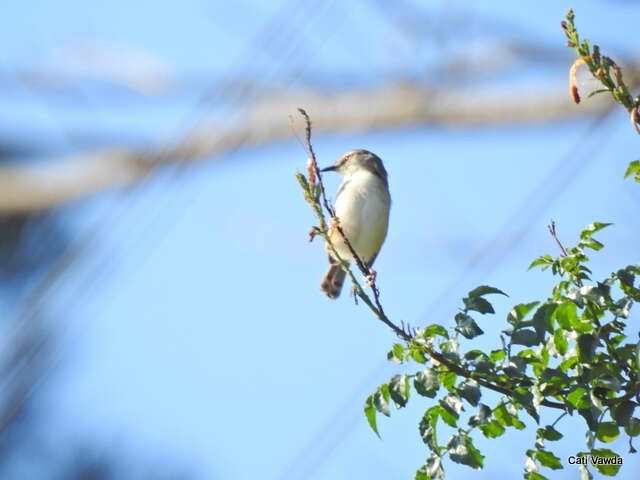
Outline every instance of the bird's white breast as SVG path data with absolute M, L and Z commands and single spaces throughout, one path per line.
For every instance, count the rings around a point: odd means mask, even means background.
M 347 237 L 358 255 L 366 262 L 371 261 L 376 255 L 385 239 L 387 231 L 390 206 L 390 198 L 386 184 L 377 176 L 365 170 L 360 170 L 344 178 L 335 205 L 336 214 Z M 344 242 L 335 242 L 338 252 L 343 259 L 354 261 Z

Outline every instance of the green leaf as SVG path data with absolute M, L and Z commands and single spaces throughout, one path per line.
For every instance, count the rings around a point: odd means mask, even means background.
M 477 372 L 490 372 L 492 365 L 492 363 L 488 356 L 483 352 L 479 350 L 473 350 L 468 352 L 464 356 L 464 358 L 469 361 L 470 366 L 473 366 Z
M 596 432 L 596 436 L 600 441 L 605 442 L 609 442 L 613 441 L 618 437 L 620 432 L 616 423 L 612 422 L 602 422 L 598 424 Z
M 509 296 L 501 290 L 497 288 L 484 285 L 486 286 L 481 286 L 477 287 L 468 293 L 468 297 L 480 297 L 489 294 L 500 294 L 505 296 Z
M 456 326 L 455 330 L 461 334 L 466 338 L 471 339 L 475 337 L 484 333 L 471 316 L 464 313 L 459 313 L 455 315 Z
M 635 437 L 639 435 L 640 435 L 640 419 L 636 418 L 637 417 L 634 417 L 630 418 L 629 423 L 623 428 L 625 428 L 625 432 L 631 437 Z
M 505 354 L 506 355 L 504 350 L 492 350 L 490 353 L 489 357 L 494 363 L 505 358 Z
M 438 447 L 437 442 L 436 428 L 438 419 L 440 415 L 441 406 L 435 406 L 428 409 L 423 416 L 419 424 L 419 432 L 424 443 L 433 451 L 437 450 Z
M 544 429 L 538 429 L 537 432 L 538 436 L 550 441 L 555 441 L 560 439 L 564 436 L 559 432 L 551 425 L 547 425 Z
M 628 178 L 629 176 L 634 175 L 634 179 L 636 182 L 640 182 L 640 160 L 637 160 L 630 162 L 625 172 L 624 177 L 624 178 Z
M 455 373 L 447 371 L 448 372 L 443 372 L 439 374 L 439 378 L 441 385 L 447 389 L 449 391 L 453 391 L 453 387 L 455 383 L 457 376 Z
M 431 480 L 435 478 L 439 479 L 444 480 L 444 471 L 442 467 L 441 461 L 441 457 L 436 453 L 432 453 L 427 459 L 426 463 L 417 471 L 414 480 Z
M 431 338 L 437 335 L 441 336 L 448 339 L 449 337 L 447 330 L 442 326 L 438 324 L 432 324 L 422 329 L 418 329 L 417 336 L 427 339 Z
M 398 363 L 402 363 L 404 358 L 405 347 L 400 344 L 396 343 L 392 345 L 392 350 L 388 352 L 387 357 L 388 360 Z
M 596 462 L 592 463 L 595 468 L 601 473 L 608 476 L 615 476 L 623 463 L 622 457 L 609 449 L 594 449 L 590 452 L 592 457 L 598 457 Z
M 549 480 L 544 476 L 536 472 L 530 471 L 532 472 L 526 472 L 524 476 L 524 480 Z
M 560 304 L 555 310 L 552 316 L 564 330 L 572 330 L 572 325 L 577 319 L 577 308 L 576 304 L 570 301 L 565 302 Z
M 578 348 L 580 357 L 580 361 L 584 363 L 590 363 L 593 359 L 595 353 L 596 347 L 599 341 L 593 334 L 580 334 L 577 340 Z
M 563 469 L 562 463 L 559 458 L 554 455 L 553 453 L 542 449 L 538 449 L 535 453 L 535 458 L 539 461 L 541 465 L 555 470 L 559 469 Z
M 505 432 L 505 428 L 496 420 L 492 420 L 487 423 L 479 426 L 479 428 L 485 437 L 489 438 L 493 438 L 501 436 Z
M 441 399 L 438 412 L 440 417 L 447 424 L 452 427 L 457 427 L 458 414 L 456 413 L 448 407 L 446 409 L 443 405 L 443 401 Z
M 561 355 L 565 355 L 567 351 L 568 347 L 568 343 L 565 337 L 563 329 L 557 329 L 554 333 L 553 340 L 554 338 L 554 345 L 557 352 Z
M 427 368 L 418 372 L 414 378 L 414 387 L 417 393 L 423 396 L 434 398 L 439 387 L 438 374 L 431 368 Z
M 534 346 L 541 342 L 536 332 L 530 329 L 521 329 L 514 332 L 511 336 L 511 344 L 521 345 L 528 346 Z
M 439 400 L 442 407 L 451 411 L 455 414 L 456 418 L 458 418 L 459 413 L 464 410 L 462 402 L 459 396 L 451 393 L 446 395 L 443 399 Z
M 592 238 L 586 240 L 579 243 L 580 248 L 590 248 L 596 251 L 602 250 L 601 249 L 605 246 L 602 243 Z
M 482 297 L 464 297 L 463 301 L 466 311 L 476 311 L 482 314 L 491 313 L 491 314 L 495 313 L 494 309 L 489 301 Z
M 364 413 L 367 419 L 368 423 L 370 427 L 376 434 L 380 439 L 380 435 L 378 431 L 376 419 L 376 408 L 374 405 L 374 394 L 368 396 L 365 402 L 364 409 Z
M 493 410 L 493 415 L 498 423 L 504 426 L 512 426 L 517 429 L 521 430 L 525 428 L 525 425 L 515 416 L 510 413 L 507 409 L 504 404 L 501 404 Z
M 392 377 L 389 383 L 389 391 L 391 398 L 394 402 L 397 408 L 403 408 L 407 403 L 409 398 L 410 392 L 409 386 L 408 379 L 407 375 L 396 375 Z
M 542 270 L 546 269 L 550 265 L 553 263 L 553 259 L 550 255 L 546 254 L 532 261 L 528 268 L 528 270 L 529 270 L 536 266 L 541 265 L 542 265 Z
M 595 233 L 613 224 L 612 223 L 608 223 L 594 222 L 589 225 L 582 230 L 580 234 L 580 239 L 585 240 L 591 237 Z
M 458 384 L 457 390 L 460 396 L 469 402 L 472 406 L 477 406 L 479 400 L 481 396 L 481 393 L 477 383 L 474 380 L 468 379 Z
M 390 411 L 388 406 L 388 402 L 390 398 L 389 389 L 388 384 L 383 384 L 378 387 L 377 391 L 373 395 L 373 404 L 378 411 L 386 416 L 390 416 Z
M 463 464 L 479 470 L 483 467 L 484 456 L 476 449 L 470 437 L 465 434 L 456 434 L 452 436 L 447 445 L 447 449 L 451 460 L 457 463 Z
M 507 321 L 513 325 L 516 325 L 522 321 L 528 314 L 531 310 L 537 306 L 541 302 L 532 302 L 527 304 L 519 304 L 513 307 L 509 313 L 507 317 Z
M 585 388 L 579 387 L 572 392 L 567 396 L 567 400 L 577 409 L 582 409 L 589 408 L 591 404 L 589 400 L 589 396 L 587 391 Z
M 489 420 L 491 413 L 491 409 L 486 405 L 480 403 L 478 409 L 478 413 L 469 419 L 469 425 L 473 427 L 487 424 Z

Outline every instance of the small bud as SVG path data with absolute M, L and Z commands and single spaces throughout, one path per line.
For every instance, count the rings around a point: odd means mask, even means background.
M 570 97 L 576 104 L 580 104 L 580 98 L 577 85 L 576 73 L 578 68 L 585 63 L 584 58 L 580 57 L 574 61 L 569 71 L 569 83 Z
M 567 28 L 567 23 L 566 21 L 562 21 L 560 22 L 561 28 L 563 28 L 565 31 Z
M 631 109 L 630 114 L 630 120 L 633 127 L 638 134 L 640 134 L 640 127 L 638 124 L 638 106 L 637 104 Z
M 576 44 L 570 41 L 566 41 L 568 42 L 566 43 L 567 47 L 573 48 L 577 45 Z
M 316 179 L 315 168 L 314 162 L 312 157 L 309 157 L 307 161 L 307 166 L 306 164 L 307 171 L 307 175 L 309 180 L 309 184 L 313 187 L 316 183 Z
M 572 85 L 570 90 L 570 94 L 572 99 L 574 102 L 574 103 L 579 104 L 581 100 L 581 99 L 579 95 L 578 89 L 576 85 Z

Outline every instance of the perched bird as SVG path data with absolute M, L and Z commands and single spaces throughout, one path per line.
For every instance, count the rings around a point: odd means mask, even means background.
M 369 270 L 374 262 L 385 239 L 387 232 L 391 200 L 388 187 L 387 173 L 380 158 L 367 150 L 358 149 L 347 152 L 338 159 L 333 166 L 322 169 L 323 172 L 334 171 L 340 174 L 343 178 L 338 190 L 334 207 L 339 224 L 354 250 Z M 340 295 L 346 274 L 335 259 L 329 252 L 329 267 L 321 283 L 320 289 L 330 298 L 335 299 Z M 330 238 L 340 257 L 347 262 L 354 263 L 355 259 L 336 228 L 330 228 Z

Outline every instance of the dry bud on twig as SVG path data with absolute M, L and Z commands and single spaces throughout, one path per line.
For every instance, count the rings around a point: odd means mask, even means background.
M 638 123 L 638 104 L 636 103 L 630 111 L 630 120 L 633 127 L 638 134 L 640 134 L 640 126 Z
M 569 71 L 569 83 L 570 95 L 572 99 L 576 104 L 580 104 L 580 98 L 577 85 L 576 73 L 578 68 L 586 62 L 582 57 L 575 60 L 571 67 Z
M 308 181 L 311 186 L 315 186 L 316 184 L 316 177 L 314 165 L 312 156 L 311 158 L 310 156 L 307 161 L 307 165 L 306 165 Z

